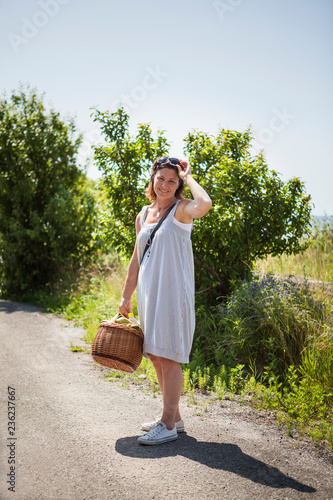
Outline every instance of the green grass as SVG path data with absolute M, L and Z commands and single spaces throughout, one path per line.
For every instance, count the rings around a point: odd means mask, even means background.
M 115 254 L 100 256 L 98 263 L 88 269 L 81 269 L 78 275 L 68 275 L 67 279 L 50 288 L 45 288 L 33 294 L 23 297 L 23 301 L 34 303 L 48 311 L 62 316 L 69 320 L 73 320 L 77 326 L 82 326 L 86 329 L 85 340 L 91 345 L 100 322 L 111 318 L 117 314 L 127 270 L 127 263 Z M 136 295 L 133 299 L 133 312 L 137 314 L 136 303 Z
M 270 256 L 266 259 L 258 261 L 256 265 L 256 271 L 264 275 L 270 273 L 277 275 L 305 277 L 312 279 L 333 283 L 333 216 L 324 224 L 315 224 L 314 227 L 311 246 L 305 252 L 295 255 L 289 255 L 285 254 L 274 257 Z
M 112 266 L 99 266 L 84 274 L 79 282 L 76 290 L 72 292 L 70 302 L 65 306 L 57 310 L 68 319 L 76 321 L 76 324 L 84 327 L 86 331 L 85 340 L 91 344 L 97 331 L 99 324 L 102 320 L 110 319 L 117 314 L 123 286 L 126 274 L 126 266 L 122 261 L 112 262 Z M 134 312 L 136 312 L 135 303 L 134 305 Z

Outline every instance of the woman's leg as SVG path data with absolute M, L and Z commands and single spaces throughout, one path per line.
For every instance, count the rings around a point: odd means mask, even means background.
M 165 423 L 168 429 L 172 429 L 175 423 L 182 419 L 181 418 L 179 408 L 179 403 L 183 382 L 183 375 L 181 366 L 178 362 L 165 358 L 159 357 L 149 354 L 150 359 L 153 363 L 163 396 L 163 412 L 161 420 Z
M 161 365 L 160 360 L 162 358 L 149 354 L 149 357 L 153 364 L 156 373 L 157 379 L 162 393 L 163 395 L 163 374 Z

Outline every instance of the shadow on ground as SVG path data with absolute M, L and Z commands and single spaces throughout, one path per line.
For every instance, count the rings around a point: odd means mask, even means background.
M 0 312 L 3 312 L 9 314 L 17 312 L 36 313 L 41 313 L 44 311 L 40 308 L 29 304 L 16 302 L 7 301 L 7 300 L 0 299 Z
M 146 459 L 146 458 L 153 459 L 180 455 L 214 469 L 218 469 L 230 472 L 260 484 L 274 488 L 290 488 L 301 492 L 312 493 L 317 492 L 313 487 L 303 484 L 284 474 L 276 468 L 268 465 L 242 452 L 241 448 L 237 445 L 225 443 L 204 442 L 200 442 L 184 433 L 180 435 L 178 440 L 158 446 L 146 446 L 138 444 L 136 436 L 119 439 L 116 443 L 115 449 L 119 453 L 125 456 Z

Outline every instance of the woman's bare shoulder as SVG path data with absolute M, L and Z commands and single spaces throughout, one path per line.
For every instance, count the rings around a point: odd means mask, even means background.
M 185 213 L 185 207 L 193 201 L 189 199 L 181 199 L 177 206 L 177 208 L 175 213 L 175 217 L 179 222 L 186 223 L 191 223 L 193 219 L 192 217 Z

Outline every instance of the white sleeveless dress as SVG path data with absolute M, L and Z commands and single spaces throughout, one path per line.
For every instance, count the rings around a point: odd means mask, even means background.
M 146 253 L 140 267 L 137 288 L 137 299 L 139 318 L 144 334 L 144 355 L 149 358 L 149 353 L 176 361 L 180 363 L 188 363 L 193 340 L 195 325 L 194 292 L 194 267 L 191 237 L 192 224 L 184 224 L 176 220 L 174 216 L 179 200 L 167 218 L 162 224 L 156 233 L 151 246 Z M 148 224 L 144 222 L 146 217 L 148 206 L 144 206 L 141 212 L 141 229 L 137 237 L 138 258 L 140 263 L 148 238 L 156 224 Z

